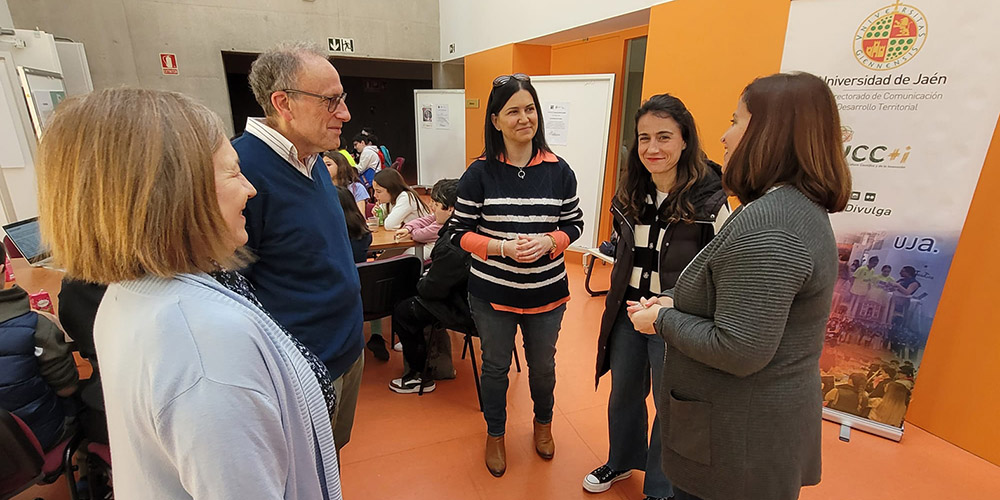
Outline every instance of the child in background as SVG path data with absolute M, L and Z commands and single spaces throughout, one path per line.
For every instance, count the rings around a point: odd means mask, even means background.
M 405 223 L 402 228 L 398 229 L 395 235 L 397 240 L 402 238 L 411 237 L 414 241 L 425 244 L 425 255 L 429 254 L 438 238 L 438 234 L 444 224 L 450 217 L 454 210 L 454 205 L 457 195 L 458 179 L 442 179 L 435 183 L 431 191 L 431 207 L 432 213 Z
M 377 136 L 369 128 L 365 128 L 353 137 L 353 142 L 354 148 L 358 155 L 356 168 L 362 181 L 369 187 L 372 181 L 372 177 L 382 169 L 382 165 L 379 153 Z
M 386 230 L 396 230 L 401 228 L 404 223 L 409 222 L 430 211 L 417 194 L 406 183 L 398 171 L 391 169 L 385 169 L 376 174 L 373 181 L 373 190 L 376 201 L 381 204 L 385 214 L 383 225 Z M 378 320 L 370 322 L 372 335 L 367 345 L 377 359 L 388 362 L 389 357 L 382 334 L 382 324 Z M 389 249 L 382 252 L 380 259 L 390 258 L 404 252 L 399 249 Z M 402 351 L 402 344 L 398 342 L 392 348 L 397 351 Z M 413 249 L 407 249 L 406 253 L 412 253 Z
M 76 392 L 79 379 L 75 361 L 60 329 L 48 318 L 31 310 L 27 292 L 16 285 L 0 292 L 0 407 L 21 419 L 32 431 L 43 449 L 48 451 L 72 432 L 76 413 L 73 402 L 65 399 Z M 0 245 L 0 268 L 4 267 L 5 252 Z
M 358 207 L 355 203 L 355 197 L 347 188 L 338 185 L 337 188 L 339 199 L 343 209 L 344 213 L 353 254 L 354 263 L 366 262 L 367 258 L 367 253 L 372 241 L 372 235 L 364 217 L 358 209 Z
M 336 151 L 324 153 L 323 159 L 330 174 L 333 184 L 336 186 L 347 188 L 352 195 L 360 212 L 366 216 L 366 203 L 370 198 L 367 188 L 361 182 L 356 169 L 350 166 L 345 156 Z
M 426 326 L 438 324 L 443 328 L 471 331 L 474 325 L 469 308 L 467 287 L 471 258 L 470 254 L 450 241 L 450 225 L 446 218 L 440 231 L 438 241 L 431 253 L 431 265 L 428 271 L 417 283 L 417 295 L 401 301 L 396 307 L 392 316 L 392 327 L 400 339 L 403 355 L 410 369 L 401 377 L 391 381 L 389 387 L 393 392 L 406 394 L 434 391 L 435 381 L 426 373 L 428 354 L 428 347 L 424 332 Z M 448 206 L 448 209 L 434 212 L 451 214 L 457 198 L 457 180 L 443 180 L 435 184 L 432 195 L 436 205 Z
M 393 169 L 379 171 L 374 177 L 373 188 L 376 200 L 385 205 L 388 214 L 385 219 L 384 226 L 386 230 L 396 230 L 401 228 L 404 224 L 430 212 L 428 208 L 416 193 L 406 183 L 399 172 Z

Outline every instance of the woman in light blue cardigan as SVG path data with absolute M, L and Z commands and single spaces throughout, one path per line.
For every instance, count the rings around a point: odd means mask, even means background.
M 237 155 L 224 137 L 218 116 L 181 94 L 124 88 L 105 90 L 65 101 L 56 111 L 40 145 L 39 184 L 40 216 L 44 239 L 67 274 L 91 282 L 110 283 L 95 321 L 95 345 L 101 365 L 115 475 L 114 487 L 117 498 L 176 499 L 341 499 L 338 465 L 329 417 L 336 403 L 325 366 L 268 316 L 242 277 L 230 271 L 249 261 L 240 248 L 247 240 L 242 209 L 256 191 L 240 173 Z

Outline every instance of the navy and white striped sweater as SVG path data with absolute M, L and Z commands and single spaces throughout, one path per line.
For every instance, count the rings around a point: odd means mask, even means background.
M 537 235 L 563 231 L 571 242 L 580 237 L 583 227 L 583 215 L 579 205 L 575 174 L 564 160 L 551 153 L 538 154 L 524 169 L 524 179 L 518 177 L 519 168 L 502 162 L 480 159 L 472 163 L 460 180 L 454 220 L 455 228 L 453 242 L 459 244 L 465 233 L 474 232 L 491 238 L 516 239 L 518 235 Z M 565 299 L 570 295 L 562 253 L 553 257 L 548 254 L 531 263 L 520 263 L 509 257 L 490 256 L 485 260 L 474 252 L 468 288 L 471 295 L 497 305 L 520 309 L 540 308 Z

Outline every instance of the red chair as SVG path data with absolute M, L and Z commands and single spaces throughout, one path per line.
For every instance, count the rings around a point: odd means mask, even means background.
M 65 474 L 71 500 L 79 500 L 75 474 L 76 467 L 72 465 L 72 458 L 82 438 L 80 433 L 76 432 L 45 453 L 39 442 L 29 427 L 17 416 L 5 410 L 0 410 L 0 449 L 4 450 L 3 456 L 0 460 L 0 499 L 5 500 L 10 498 L 38 483 L 53 484 L 61 475 Z
M 397 157 L 391 165 L 390 168 L 394 169 L 401 172 L 402 167 L 405 162 L 405 158 L 403 157 Z
M 7 254 L 10 259 L 23 257 L 22 255 L 15 245 L 13 243 L 9 236 L 5 235 L 3 237 L 3 244 Z

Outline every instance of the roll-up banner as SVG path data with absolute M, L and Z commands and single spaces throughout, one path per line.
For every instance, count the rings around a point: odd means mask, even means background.
M 792 1 L 781 71 L 806 71 L 825 79 L 836 97 L 841 118 L 844 153 L 853 175 L 853 190 L 847 211 L 830 216 L 837 238 L 840 269 L 821 361 L 825 417 L 897 440 L 901 439 L 903 418 L 920 371 L 920 363 L 960 235 L 1000 111 L 1000 35 L 1000 8 L 988 0 L 913 0 L 909 3 L 886 0 L 800 0 Z

